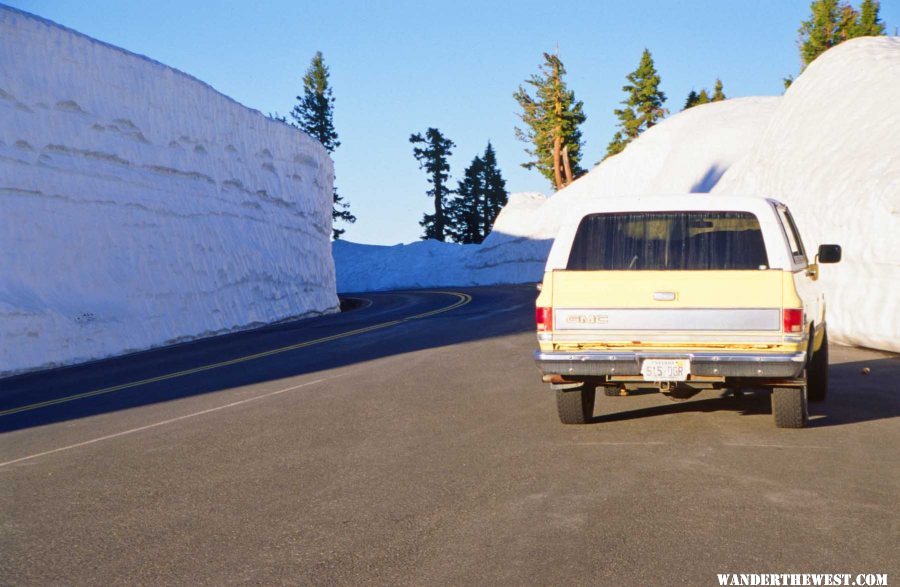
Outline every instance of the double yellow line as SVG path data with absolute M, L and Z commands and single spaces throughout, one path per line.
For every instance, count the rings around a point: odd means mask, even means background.
M 453 310 L 471 302 L 472 296 L 463 293 L 444 291 L 425 291 L 420 293 L 439 294 L 452 296 L 457 298 L 456 302 L 448 306 L 427 312 L 342 333 L 274 349 L 221 362 L 206 365 L 127 383 L 49 400 L 0 411 L 0 417 L 14 414 L 86 398 L 115 392 L 148 384 L 172 379 L 246 362 L 328 342 L 352 336 L 383 329 L 411 321 L 425 318 Z

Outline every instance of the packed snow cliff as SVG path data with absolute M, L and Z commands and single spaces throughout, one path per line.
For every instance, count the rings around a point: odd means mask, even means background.
M 820 281 L 826 292 L 829 334 L 838 341 L 900 352 L 900 36 L 851 40 L 831 49 L 813 62 L 788 90 L 762 136 L 747 156 L 722 176 L 713 193 L 770 194 L 789 205 L 812 255 L 821 243 L 838 243 L 844 248 L 841 264 L 822 267 Z
M 812 255 L 820 243 L 841 243 L 845 259 L 838 265 L 822 266 L 821 284 L 825 287 L 831 340 L 900 352 L 900 188 L 900 38 L 857 38 L 828 51 L 805 70 L 783 97 L 740 98 L 698 106 L 672 116 L 644 134 L 619 155 L 608 159 L 570 186 L 547 198 L 539 194 L 514 194 L 498 218 L 491 236 L 481 245 L 456 245 L 431 241 L 387 247 L 338 243 L 334 248 L 339 292 L 399 288 L 539 282 L 549 246 L 567 212 L 587 199 L 655 193 L 702 192 L 747 194 L 780 199 L 791 207 Z
M 285 319 L 334 311 L 338 305 L 330 246 L 332 163 L 323 148 L 305 134 L 244 107 L 188 75 L 33 16 L 0 5 L 0 375 L 93 359 Z

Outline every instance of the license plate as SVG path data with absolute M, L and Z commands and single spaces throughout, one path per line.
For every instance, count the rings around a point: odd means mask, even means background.
M 685 381 L 690 373 L 690 359 L 647 359 L 642 362 L 641 373 L 645 381 Z

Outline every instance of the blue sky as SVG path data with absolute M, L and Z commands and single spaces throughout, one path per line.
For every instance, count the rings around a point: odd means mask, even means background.
M 523 170 L 524 145 L 514 139 L 518 108 L 511 94 L 542 62 L 542 52 L 558 49 L 569 72 L 568 83 L 585 105 L 585 164 L 600 160 L 615 129 L 613 110 L 621 99 L 625 75 L 636 67 L 644 46 L 652 51 L 672 113 L 680 110 L 690 89 L 711 88 L 716 77 L 722 78 L 728 97 L 781 94 L 783 77 L 798 72 L 797 29 L 810 10 L 808 0 L 651 0 L 623 2 L 594 1 L 557 3 L 520 0 L 514 2 L 346 1 L 320 2 L 287 1 L 247 2 L 192 0 L 115 1 L 5 0 L 12 5 L 187 72 L 246 105 L 264 112 L 288 113 L 301 89 L 301 78 L 314 52 L 321 49 L 329 66 L 336 99 L 335 123 L 342 145 L 334 155 L 338 186 L 359 221 L 348 228 L 345 239 L 386 245 L 416 240 L 422 232 L 418 222 L 430 206 L 425 175 L 413 159 L 409 135 L 435 125 L 458 145 L 450 162 L 454 185 L 468 163 L 492 140 L 510 191 L 550 191 L 549 183 L 535 171 Z M 900 21 L 900 1 L 882 2 L 882 17 L 892 35 Z

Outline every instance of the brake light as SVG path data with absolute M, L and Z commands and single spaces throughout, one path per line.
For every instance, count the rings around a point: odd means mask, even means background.
M 548 331 L 552 330 L 552 308 L 548 307 L 536 307 L 536 324 L 538 332 Z
M 785 333 L 798 333 L 803 331 L 803 309 L 783 309 L 783 328 Z

